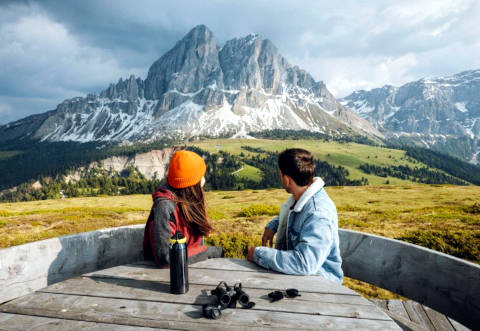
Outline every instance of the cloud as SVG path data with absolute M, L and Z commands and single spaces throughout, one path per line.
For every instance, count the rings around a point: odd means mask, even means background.
M 338 98 L 358 89 L 368 89 L 386 84 L 398 85 L 427 76 L 446 75 L 480 67 L 480 42 L 478 38 L 478 22 L 480 18 L 480 0 L 406 0 L 402 1 L 378 0 L 363 1 L 345 0 L 341 4 L 330 1 L 251 0 L 242 2 L 214 0 L 207 1 L 105 0 L 62 1 L 44 0 L 40 2 L 22 1 L 9 1 L 0 3 L 0 102 L 10 105 L 17 115 L 43 111 L 66 98 L 102 90 L 110 83 L 133 73 L 144 78 L 150 65 L 167 51 L 195 25 L 206 24 L 212 30 L 220 45 L 229 39 L 254 32 L 272 40 L 288 61 L 310 71 L 315 79 L 324 81 Z
M 306 70 L 310 72 L 317 77 L 323 76 L 328 77 L 327 86 L 332 93 L 338 98 L 343 97 L 355 90 L 365 89 L 366 90 L 385 85 L 390 84 L 396 85 L 406 81 L 414 80 L 416 77 L 410 74 L 411 69 L 418 64 L 418 60 L 414 54 L 410 53 L 400 57 L 378 56 L 361 57 L 355 56 L 348 57 L 314 58 L 307 57 L 295 60 L 304 64 Z
M 17 109 L 22 109 L 16 114 L 43 112 L 54 103 L 59 103 L 64 99 L 85 94 L 89 92 L 97 92 L 107 87 L 108 83 L 116 81 L 121 77 L 126 77 L 132 74 L 144 76 L 146 72 L 145 68 L 133 67 L 121 67 L 112 52 L 80 42 L 66 27 L 52 20 L 39 8 L 35 4 L 27 7 L 14 7 L 13 11 L 21 16 L 17 17 L 10 11 L 10 15 L 3 13 L 4 23 L 0 25 L 0 63 L 7 64 L 0 67 L 0 101 L 4 104 L 8 102 L 14 102 Z M 31 108 L 34 101 L 38 102 L 37 107 Z M 3 117 L 0 122 L 5 122 Z
M 0 115 L 3 116 L 7 116 L 12 113 L 12 108 L 9 104 L 2 102 L 0 104 Z

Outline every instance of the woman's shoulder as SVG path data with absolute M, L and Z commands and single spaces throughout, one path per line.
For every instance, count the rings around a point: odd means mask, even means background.
M 152 195 L 153 202 L 159 199 L 164 200 L 174 200 L 174 195 L 171 189 L 167 186 L 161 186 L 163 187 L 159 187 Z
M 173 211 L 175 207 L 174 196 L 172 192 L 167 188 L 169 187 L 160 187 L 152 194 L 153 202 L 153 207 L 156 209 L 160 208 L 162 209 L 166 209 L 170 211 Z

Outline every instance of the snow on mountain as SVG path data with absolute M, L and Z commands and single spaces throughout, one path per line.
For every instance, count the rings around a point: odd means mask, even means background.
M 0 127 L 0 141 L 23 138 L 31 138 L 46 141 L 127 141 L 148 140 L 167 135 L 173 135 L 185 137 L 202 135 L 215 136 L 227 134 L 233 135 L 269 129 L 303 129 L 331 134 L 358 134 L 381 137 L 381 133 L 366 121 L 339 103 L 328 90 L 323 82 L 316 82 L 311 75 L 296 66 L 290 65 L 269 40 L 253 34 L 227 41 L 220 49 L 212 32 L 203 24 L 193 29 L 169 51 L 152 64 L 145 80 L 133 76 L 110 86 L 98 95 L 92 94 L 63 101 L 54 111 L 13 122 Z
M 368 91 L 356 91 L 341 100 L 343 105 L 357 112 L 359 116 L 367 120 L 388 137 L 408 137 L 420 142 L 427 147 L 452 145 L 451 140 L 467 140 L 466 153 L 465 158 L 478 163 L 477 157 L 480 147 L 480 70 L 472 70 L 450 76 L 433 78 L 426 78 L 413 82 L 408 83 L 400 87 L 386 86 Z M 458 144 L 451 146 L 451 154 L 455 154 L 455 150 L 462 146 Z

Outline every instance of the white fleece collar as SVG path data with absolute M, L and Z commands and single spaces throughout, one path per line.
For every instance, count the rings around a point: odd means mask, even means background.
M 296 213 L 301 212 L 304 206 L 310 198 L 322 188 L 323 188 L 325 184 L 321 177 L 313 177 L 313 182 L 301 196 L 300 198 L 295 205 L 294 210 Z M 289 198 L 287 203 L 293 202 L 289 205 L 292 206 L 295 200 L 294 199 L 292 194 Z
M 277 236 L 275 244 L 275 249 L 285 249 L 284 245 L 286 238 L 286 230 L 290 208 L 295 204 L 294 211 L 297 212 L 301 212 L 304 206 L 311 197 L 321 189 L 324 185 L 324 181 L 319 177 L 314 177 L 313 182 L 302 195 L 299 200 L 296 204 L 293 195 L 289 196 L 285 204 L 282 204 L 279 216 L 279 226 L 277 232 Z

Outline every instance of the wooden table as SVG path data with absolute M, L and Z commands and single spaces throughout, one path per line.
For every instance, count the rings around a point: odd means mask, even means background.
M 156 269 L 152 264 L 145 262 L 119 266 L 82 275 L 47 287 L 34 293 L 18 298 L 0 306 L 0 330 L 13 330 L 28 329 L 45 330 L 86 329 L 127 330 L 157 328 L 164 329 L 213 330 L 277 329 L 300 329 L 399 330 L 398 326 L 384 313 L 369 301 L 347 288 L 317 276 L 293 276 L 267 271 L 245 260 L 231 259 L 212 259 L 189 266 L 190 290 L 186 295 L 174 295 L 169 293 L 169 269 Z M 202 317 L 202 305 L 211 302 L 210 292 L 222 279 L 230 285 L 241 281 L 245 290 L 256 304 L 253 309 L 223 309 L 221 320 L 210 320 Z M 301 296 L 294 299 L 287 298 L 270 304 L 267 294 L 273 290 L 283 290 L 294 287 L 300 291 Z

